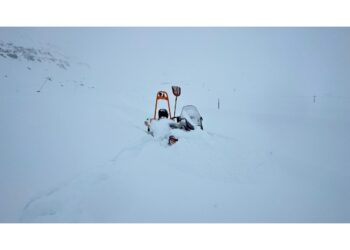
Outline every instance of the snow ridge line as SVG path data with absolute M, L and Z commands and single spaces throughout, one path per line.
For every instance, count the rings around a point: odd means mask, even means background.
M 140 143 L 137 143 L 131 146 L 127 147 L 124 148 L 120 150 L 118 154 L 115 155 L 111 161 L 112 162 L 114 163 L 125 153 L 132 151 L 140 152 L 147 143 L 151 141 L 151 138 L 145 137 L 147 139 L 142 139 L 144 140 Z

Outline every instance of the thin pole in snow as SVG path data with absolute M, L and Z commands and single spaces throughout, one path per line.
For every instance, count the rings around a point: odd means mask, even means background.
M 313 103 L 317 102 L 316 101 L 316 95 L 314 95 L 313 98 Z
M 220 99 L 218 97 L 218 111 L 220 108 Z
M 45 80 L 43 84 L 41 86 L 36 92 L 38 93 L 41 92 L 41 91 L 45 85 L 46 85 L 47 81 L 52 81 L 52 78 L 51 77 L 47 77 L 46 79 L 45 77 Z

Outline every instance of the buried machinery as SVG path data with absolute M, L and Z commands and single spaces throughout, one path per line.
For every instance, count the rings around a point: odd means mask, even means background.
M 171 116 L 170 102 L 169 97 L 166 91 L 158 91 L 156 97 L 155 105 L 154 114 L 153 118 L 149 118 L 144 122 L 147 127 L 147 132 L 153 136 L 152 123 L 157 122 L 162 119 L 167 119 L 170 129 L 181 129 L 187 131 L 195 130 L 198 127 L 203 130 L 203 125 L 202 123 L 203 119 L 200 114 L 198 110 L 195 106 L 191 105 L 187 105 L 183 107 L 180 115 L 176 117 L 176 111 L 177 99 L 181 94 L 181 88 L 177 86 L 172 86 L 172 91 L 175 97 L 174 111 L 174 115 Z M 171 145 L 177 142 L 179 140 L 173 135 L 168 136 L 168 144 Z M 167 105 L 167 108 L 158 109 L 158 101 L 165 101 Z

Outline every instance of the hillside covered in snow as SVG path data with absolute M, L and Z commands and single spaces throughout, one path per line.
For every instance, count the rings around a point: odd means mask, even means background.
M 350 28 L 108 28 L 0 28 L 0 222 L 350 222 L 350 70 Z M 155 96 L 158 90 L 168 91 L 172 110 L 175 98 L 171 93 L 171 85 L 182 86 L 182 95 L 178 98 L 177 115 L 183 106 L 191 104 L 197 107 L 203 118 L 204 129 L 189 132 L 177 131 L 178 142 L 170 147 L 162 138 L 153 137 L 146 133 L 145 119 L 153 116 Z

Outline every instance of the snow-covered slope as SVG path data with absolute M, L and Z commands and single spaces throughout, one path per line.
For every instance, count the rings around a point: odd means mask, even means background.
M 345 92 L 349 89 L 346 83 L 350 78 L 345 66 L 349 66 L 350 56 L 346 46 L 350 40 L 350 30 L 264 29 L 260 30 L 240 29 L 7 29 L 1 29 L 0 84 L 0 222 L 350 222 L 349 146 L 350 100 Z M 182 94 L 178 101 L 178 108 L 188 104 L 196 104 L 204 119 L 204 131 L 178 132 L 179 142 L 170 147 L 159 138 L 154 138 L 145 133 L 144 120 L 152 115 L 156 90 L 171 91 L 172 83 L 182 86 Z M 329 45 L 313 43 L 322 37 Z M 253 36 L 256 44 L 247 43 Z

